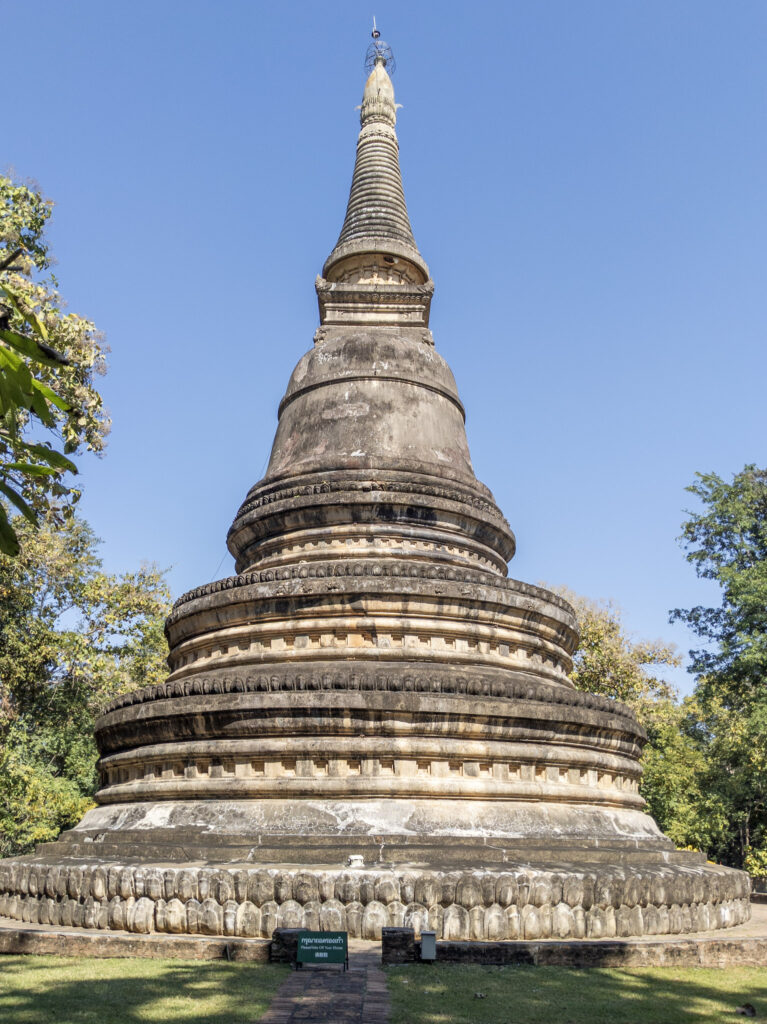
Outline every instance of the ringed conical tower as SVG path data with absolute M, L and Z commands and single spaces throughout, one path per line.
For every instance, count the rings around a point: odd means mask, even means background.
M 501 938 L 662 933 L 728 926 L 748 916 L 748 876 L 706 864 L 702 855 L 678 852 L 646 813 L 638 788 L 643 731 L 627 706 L 575 690 L 568 676 L 578 639 L 574 615 L 566 600 L 506 576 L 515 538 L 489 490 L 474 476 L 456 384 L 428 329 L 433 285 L 411 229 L 400 172 L 389 49 L 375 39 L 362 101 L 356 158 L 344 227 L 316 282 L 321 326 L 288 382 L 266 475 L 250 489 L 227 536 L 238 574 L 180 597 L 167 623 L 170 674 L 166 682 L 116 699 L 97 723 L 101 780 L 96 807 L 76 828 L 29 858 L 0 863 L 0 914 L 55 923 L 129 929 L 267 935 L 278 925 L 337 928 L 374 938 L 386 924 L 430 925 L 449 938 Z

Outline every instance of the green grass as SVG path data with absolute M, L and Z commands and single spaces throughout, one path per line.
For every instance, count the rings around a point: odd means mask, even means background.
M 546 967 L 492 967 L 437 965 L 392 967 L 386 970 L 392 1003 L 392 1024 L 688 1024 L 701 1021 L 738 1023 L 749 1018 L 735 1014 L 736 1007 L 750 1002 L 756 1010 L 756 1021 L 767 1017 L 767 968 L 686 969 L 668 968 L 618 969 L 577 969 Z M 483 993 L 486 998 L 477 998 L 474 993 Z
M 278 986 L 285 978 L 288 967 L 234 962 L 136 959 L 88 959 L 45 956 L 0 956 L 0 1021 L 15 1024 L 141 1024 L 225 1024 L 254 1023 L 266 1011 Z

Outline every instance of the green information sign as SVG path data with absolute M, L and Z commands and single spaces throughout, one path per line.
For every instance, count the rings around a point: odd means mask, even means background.
M 348 932 L 336 932 L 304 931 L 298 937 L 296 961 L 298 966 L 305 964 L 318 964 L 339 963 L 344 965 L 345 970 L 348 966 Z

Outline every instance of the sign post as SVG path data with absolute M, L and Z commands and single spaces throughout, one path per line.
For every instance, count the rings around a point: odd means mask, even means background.
M 319 964 L 338 963 L 342 964 L 344 970 L 348 970 L 348 932 L 339 932 L 303 931 L 298 937 L 296 959 L 296 964 L 299 969 L 304 964 Z

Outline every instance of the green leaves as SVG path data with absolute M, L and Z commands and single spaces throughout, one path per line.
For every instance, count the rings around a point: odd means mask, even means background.
M 682 662 L 674 647 L 660 642 L 636 641 L 624 631 L 619 610 L 612 604 L 595 602 L 558 587 L 557 592 L 571 603 L 576 613 L 580 635 L 580 646 L 575 656 L 572 678 L 577 688 L 623 701 L 633 708 L 642 720 L 646 709 L 660 702 L 673 700 L 673 690 L 663 677 L 663 667 L 668 666 L 677 667 Z
M 43 270 L 50 266 L 51 260 L 48 254 L 48 247 L 44 235 L 45 226 L 52 213 L 53 203 L 28 185 L 15 183 L 10 178 L 0 175 L 0 259 L 6 254 L 11 255 L 21 248 L 25 254 L 24 259 L 38 270 Z
M 6 555 L 15 556 L 19 553 L 20 545 L 15 531 L 11 525 L 5 508 L 0 503 L 0 552 Z
M 678 703 L 673 689 L 664 677 L 664 668 L 678 666 L 682 660 L 672 646 L 656 641 L 636 640 L 624 630 L 619 611 L 610 603 L 597 603 L 558 587 L 558 592 L 572 604 L 577 616 L 581 642 L 575 656 L 572 678 L 577 688 L 623 701 L 634 710 L 649 736 L 642 757 L 643 774 L 639 791 L 648 803 L 647 809 L 662 829 L 679 846 L 717 852 L 725 848 L 729 832 L 728 803 L 712 784 L 711 771 L 721 771 L 720 763 L 712 769 L 710 740 L 701 724 L 701 710 L 693 699 Z
M 689 512 L 680 539 L 688 560 L 698 576 L 720 585 L 720 605 L 673 610 L 670 621 L 683 621 L 704 644 L 691 652 L 691 672 L 696 676 L 695 703 L 698 718 L 695 733 L 705 754 L 706 766 L 701 776 L 701 789 L 706 795 L 706 807 L 713 820 L 717 814 L 722 825 L 710 849 L 728 863 L 754 867 L 767 857 L 767 699 L 764 683 L 767 678 L 767 471 L 750 464 L 734 475 L 729 483 L 715 473 L 697 474 L 697 481 L 686 489 L 698 499 L 699 509 Z
M 719 607 L 675 609 L 670 618 L 685 622 L 707 645 L 691 653 L 691 671 L 699 677 L 701 692 L 717 693 L 729 708 L 747 711 L 752 701 L 760 695 L 767 672 L 767 471 L 747 464 L 728 484 L 716 474 L 698 474 L 698 481 L 687 489 L 699 499 L 703 509 L 689 513 L 680 538 L 697 575 L 715 582 L 722 588 Z
M 53 278 L 36 280 L 36 272 L 47 269 L 51 262 L 43 232 L 53 204 L 27 185 L 19 185 L 0 175 L 0 485 L 0 553 L 13 554 L 19 546 L 7 511 L 14 506 L 29 520 L 52 512 L 60 523 L 79 497 L 79 492 L 67 484 L 64 477 L 77 471 L 69 456 L 84 448 L 100 452 L 110 425 L 92 379 L 105 370 L 104 351 L 94 324 L 82 317 L 65 312 Z M 40 435 L 44 430 L 53 435 L 52 442 L 41 443 Z
M 93 739 L 93 719 L 116 694 L 161 681 L 167 673 L 167 646 L 162 625 L 170 607 L 170 596 L 162 573 L 150 565 L 125 574 L 104 573 L 98 550 L 98 542 L 88 524 L 74 515 L 59 526 L 47 515 L 37 530 L 19 516 L 12 524 L 22 544 L 18 557 L 0 557 L 0 856 L 19 852 L 49 838 L 81 817 L 96 786 L 95 767 L 97 753 Z
M 0 482 L 0 493 L 4 494 L 11 502 L 24 516 L 31 524 L 36 525 L 37 519 L 34 512 L 19 494 L 6 484 Z
M 38 459 L 54 469 L 77 473 L 77 469 L 73 462 L 66 456 L 45 444 L 21 442 L 18 446 L 20 450 Z

